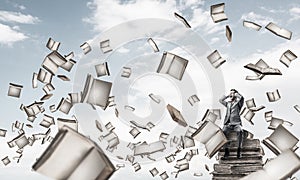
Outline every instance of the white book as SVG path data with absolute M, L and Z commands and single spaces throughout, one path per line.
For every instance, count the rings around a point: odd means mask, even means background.
M 216 123 L 214 122 L 218 119 L 218 115 L 214 113 L 214 112 L 209 109 L 207 109 L 201 121 L 203 122 L 204 121 L 210 121 L 214 123 Z
M 134 150 L 134 154 L 135 156 L 138 155 L 148 155 L 156 152 L 165 150 L 166 148 L 163 142 L 159 141 L 158 141 L 148 144 L 145 142 L 141 144 L 136 146 Z
M 290 63 L 298 57 L 292 52 L 293 51 L 288 50 L 284 52 L 280 58 L 280 62 L 282 63 L 287 67 L 289 67 Z
M 174 54 L 168 52 L 164 52 L 162 57 L 161 60 L 161 61 L 157 70 L 157 73 L 162 73 L 167 74 L 179 80 L 181 80 L 183 76 L 187 66 L 188 62 L 188 60 Z
M 159 49 L 156 43 L 155 42 L 152 38 L 148 38 L 148 40 L 147 41 L 153 50 L 155 52 L 159 52 Z
M 265 108 L 265 106 L 262 106 L 262 105 L 258 107 L 257 108 L 254 100 L 254 98 L 252 98 L 250 99 L 245 101 L 245 103 L 248 109 L 254 112 L 261 110 Z
M 81 102 L 88 103 L 94 105 L 100 106 L 102 109 L 106 109 L 108 100 L 110 93 L 112 85 L 112 83 L 96 79 L 95 79 L 89 74 L 88 73 L 85 84 L 84 89 L 82 92 L 82 97 Z
M 248 28 L 253 29 L 257 31 L 259 31 L 260 30 L 262 26 L 253 22 L 244 20 L 243 22 L 243 26 Z
M 37 79 L 41 82 L 45 84 L 51 84 L 52 79 L 53 75 L 49 72 L 44 70 L 45 69 L 40 68 L 39 70 Z
M 270 75 L 282 75 L 281 71 L 278 69 L 277 68 L 273 68 L 269 66 L 261 59 L 255 64 L 250 63 L 244 66 L 244 68 L 246 68 L 255 72 L 259 74 Z
M 193 95 L 188 98 L 188 102 L 189 102 L 191 106 L 194 106 L 194 104 L 200 101 L 200 100 L 196 94 Z
M 132 72 L 131 68 L 127 67 L 123 67 L 121 77 L 129 78 Z
M 262 142 L 273 152 L 277 155 L 288 149 L 295 151 L 298 147 L 295 145 L 298 143 L 299 139 L 290 132 L 285 128 L 284 128 L 282 124 L 279 124 L 277 127 L 269 137 L 265 138 Z
M 208 54 L 207 58 L 214 68 L 217 68 L 220 67 L 224 62 L 225 64 L 226 60 L 222 58 L 218 51 L 217 50 L 213 51 L 209 56 Z
M 148 96 L 155 102 L 158 104 L 162 101 L 161 100 L 159 97 L 156 97 L 158 96 L 153 94 L 153 93 L 150 93 Z
M 273 159 L 269 161 L 264 165 L 263 169 L 249 174 L 241 179 L 242 180 L 253 180 L 262 179 L 266 180 L 283 179 L 287 179 L 290 177 L 300 169 L 300 159 L 298 155 L 292 151 L 290 150 L 286 150 L 279 155 Z
M 110 41 L 108 38 L 107 40 L 101 41 L 100 44 L 100 49 L 101 49 L 103 53 L 107 53 L 112 51 L 112 48 L 110 46 Z
M 33 73 L 32 82 L 32 88 L 37 88 L 38 87 L 38 83 L 37 80 L 38 82 L 37 76 L 38 78 L 38 74 L 37 73 Z
M 271 92 L 266 92 L 266 94 L 268 98 L 269 102 L 273 102 L 277 101 L 281 99 L 281 97 L 279 93 L 279 91 L 277 88 L 275 91 Z
M 210 121 L 205 121 L 197 130 L 192 136 L 193 138 L 194 139 L 204 144 L 209 158 L 212 158 L 219 149 L 226 143 L 227 143 L 227 139 L 220 127 L 218 126 L 214 123 Z
M 299 113 L 300 113 L 300 106 L 299 105 L 295 105 L 293 106 L 295 110 Z
M 216 23 L 223 21 L 228 19 L 226 15 L 224 9 L 225 11 L 225 3 L 219 3 L 221 4 L 216 4 L 211 6 L 210 11 L 211 16 L 213 21 Z
M 9 85 L 8 94 L 6 95 L 13 97 L 20 98 L 22 89 L 24 87 L 21 85 L 16 84 L 12 83 L 9 83 Z
M 46 128 L 49 128 L 50 126 L 55 124 L 54 117 L 50 116 L 46 114 L 44 114 L 44 116 L 41 122 L 40 121 L 40 125 Z
M 52 51 L 57 51 L 60 45 L 60 42 L 57 42 L 50 37 L 48 40 L 47 44 L 46 45 L 47 48 Z
M 174 14 L 175 18 L 176 18 L 184 24 L 187 28 L 191 28 L 191 27 L 185 18 L 178 14 L 179 13 L 174 12 Z
M 95 69 L 96 71 L 97 77 L 99 77 L 107 75 L 109 76 L 110 74 L 108 66 L 108 63 L 106 62 L 103 63 L 95 65 Z
M 70 72 L 73 67 L 76 63 L 76 61 L 72 59 L 69 60 L 65 63 L 62 65 L 61 64 L 61 68 L 69 72 Z
M 3 129 L 0 129 L 0 137 L 5 137 L 6 135 L 7 130 Z
M 167 109 L 172 119 L 180 125 L 184 127 L 188 126 L 187 125 L 187 124 L 182 115 L 181 112 L 171 105 L 169 103 L 167 106 Z
M 64 81 L 70 81 L 70 78 L 65 75 L 57 75 L 58 78 Z
M 54 179 L 70 179 L 74 180 L 89 179 L 95 179 L 102 180 L 107 179 L 115 172 L 115 168 L 108 158 L 101 149 L 92 141 L 88 138 L 78 133 L 70 128 L 65 126 L 59 131 L 53 140 L 48 147 L 37 161 L 33 166 L 33 170 Z
M 59 130 L 63 129 L 64 126 L 67 126 L 71 128 L 76 131 L 78 131 L 78 121 L 75 119 L 69 119 L 57 118 L 57 125 Z
M 84 54 L 87 54 L 88 53 L 92 50 L 90 45 L 88 44 L 90 43 L 84 42 L 81 46 L 80 44 L 80 48 L 83 50 Z
M 58 110 L 66 114 L 69 114 L 70 111 L 73 106 L 73 104 L 68 100 L 64 98 L 63 97 L 57 107 L 57 111 Z
M 247 108 L 243 108 L 243 109 L 240 114 L 241 114 L 242 118 L 243 117 L 249 122 L 253 125 L 255 124 L 252 122 L 252 120 L 255 114 L 254 112 Z
M 232 40 L 232 32 L 229 26 L 227 24 L 226 26 L 225 30 L 226 28 L 226 33 L 225 33 L 228 41 L 231 42 Z
M 292 36 L 292 32 L 286 29 L 280 27 L 274 23 L 272 22 L 270 22 L 265 28 L 267 29 L 278 36 L 286 39 L 290 40 Z

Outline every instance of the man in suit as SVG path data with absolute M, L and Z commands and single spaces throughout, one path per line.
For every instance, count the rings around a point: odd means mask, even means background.
M 226 137 L 228 137 L 229 133 L 232 131 L 236 132 L 237 134 L 238 141 L 237 158 L 241 158 L 241 147 L 243 139 L 243 135 L 242 124 L 240 117 L 240 111 L 242 107 L 244 102 L 244 98 L 243 97 L 237 90 L 231 88 L 229 96 L 224 96 L 219 100 L 221 104 L 222 104 L 227 108 L 226 113 L 225 119 L 224 120 L 224 124 L 223 131 Z M 228 158 L 229 154 L 228 142 L 225 145 L 225 151 L 224 158 Z

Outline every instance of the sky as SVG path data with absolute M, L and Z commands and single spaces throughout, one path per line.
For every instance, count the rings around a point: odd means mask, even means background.
M 187 1 L 175 0 L 128 0 L 124 1 L 114 0 L 75 1 L 65 0 L 61 1 L 29 0 L 2 0 L 0 4 L 0 56 L 1 60 L 0 93 L 1 104 L 0 127 L 8 130 L 6 138 L 0 138 L 0 158 L 13 157 L 16 153 L 5 144 L 15 136 L 16 132 L 11 132 L 11 124 L 17 120 L 27 124 L 25 113 L 19 110 L 20 104 L 28 105 L 43 96 L 42 83 L 37 90 L 31 88 L 32 73 L 38 71 L 46 55 L 51 52 L 45 46 L 50 37 L 61 43 L 58 51 L 63 55 L 74 52 L 77 63 L 71 72 L 58 71 L 70 78 L 71 82 L 63 82 L 56 78 L 52 81 L 55 86 L 55 94 L 46 105 L 56 104 L 70 92 L 78 92 L 82 90 L 86 74 L 90 73 L 95 77 L 94 65 L 106 61 L 110 63 L 111 76 L 102 78 L 113 83 L 112 93 L 116 99 L 118 107 L 128 104 L 136 106 L 136 113 L 121 112 L 121 121 L 114 119 L 114 112 L 110 109 L 104 112 L 99 108 L 95 113 L 89 106 L 79 105 L 74 107 L 68 116 L 58 112 L 52 114 L 55 118 L 59 117 L 70 118 L 73 114 L 79 118 L 80 132 L 96 141 L 99 135 L 94 130 L 94 118 L 98 118 L 103 125 L 111 120 L 124 144 L 129 141 L 130 119 L 134 118 L 144 122 L 155 119 L 157 126 L 152 132 L 142 132 L 136 141 L 146 139 L 150 141 L 157 140 L 160 132 L 166 131 L 173 135 L 184 132 L 174 124 L 168 123 L 166 112 L 151 102 L 147 95 L 152 92 L 163 98 L 163 105 L 168 103 L 176 105 L 192 127 L 200 119 L 208 108 L 221 108 L 223 119 L 226 111 L 216 100 L 224 94 L 227 94 L 231 88 L 235 88 L 247 99 L 255 98 L 256 105 L 263 105 L 267 107 L 256 113 L 253 119 L 254 125 L 243 119 L 243 127 L 253 133 L 256 138 L 262 140 L 272 133 L 264 119 L 264 112 L 273 110 L 273 116 L 292 122 L 294 126 L 286 126 L 295 136 L 300 137 L 299 113 L 292 107 L 300 102 L 299 94 L 300 88 L 298 82 L 300 78 L 298 70 L 300 64 L 298 59 L 294 60 L 288 68 L 279 62 L 280 57 L 288 48 L 299 57 L 300 37 L 300 0 L 282 1 L 272 1 L 263 0 L 243 1 L 191 0 Z M 48 178 L 31 170 L 31 166 L 48 145 L 37 145 L 24 149 L 24 155 L 18 164 L 14 160 L 8 166 L 0 165 L 0 179 L 14 179 L 26 176 L 29 179 L 46 179 Z M 155 72 L 164 50 L 168 51 L 189 59 L 189 65 L 181 82 Z M 140 171 L 135 172 L 130 165 L 116 159 L 113 154 L 108 153 L 114 164 L 125 163 L 126 167 L 115 172 L 111 179 L 126 177 L 133 179 L 152 179 L 149 169 L 159 167 L 160 172 L 167 171 L 171 179 L 175 177 L 171 174 L 174 165 L 167 164 L 163 159 L 156 162 L 144 161 Z M 179 175 L 179 179 L 208 179 L 212 176 L 204 168 L 207 163 L 212 170 L 215 160 L 200 155 L 191 160 L 190 170 Z M 242 66 L 251 63 L 255 63 L 262 58 L 268 64 L 281 70 L 283 76 L 267 76 L 259 81 L 246 81 L 245 76 L 255 74 Z M 214 24 L 210 16 L 210 5 L 225 2 L 225 11 L 229 20 Z M 264 28 L 270 21 L 293 32 L 291 40 L 281 38 Z M 226 61 L 219 69 L 212 68 L 206 58 L 208 54 L 217 49 Z M 7 96 L 9 82 L 24 85 L 20 99 Z M 104 54 L 99 50 L 99 41 L 110 38 L 113 52 Z M 269 103 L 265 93 L 279 89 L 281 100 Z M 160 53 L 153 53 L 146 42 L 149 35 L 155 39 L 160 49 Z M 119 78 L 123 66 L 130 66 L 134 73 L 130 79 Z M 201 101 L 194 107 L 190 107 L 186 100 L 192 93 L 197 93 Z M 243 20 L 252 21 L 262 26 L 261 30 L 257 31 L 243 27 Z M 34 124 L 34 129 L 27 129 L 26 133 L 46 132 L 45 128 L 39 127 L 40 115 Z M 192 28 L 188 29 L 174 17 L 174 11 L 186 18 Z M 92 52 L 84 56 L 81 46 L 85 41 L 92 45 Z M 227 41 L 225 34 L 225 25 L 229 25 L 233 33 L 232 42 Z M 276 156 L 262 144 L 266 154 L 264 159 Z M 203 177 L 193 177 L 194 172 L 203 172 Z M 204 154 L 203 145 L 197 143 L 200 152 Z M 57 128 L 53 125 L 51 135 L 55 135 Z M 82 120 L 90 115 L 90 121 Z M 172 152 L 173 148 L 169 148 L 168 153 Z M 294 176 L 300 178 L 299 172 Z M 160 158 L 167 154 L 159 154 Z M 222 119 L 218 125 L 222 126 Z M 105 148 L 105 144 L 98 145 Z M 50 113 L 47 106 L 46 112 Z

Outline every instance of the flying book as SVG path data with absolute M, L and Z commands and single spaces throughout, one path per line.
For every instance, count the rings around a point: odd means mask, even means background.
M 300 159 L 298 155 L 292 151 L 290 150 L 286 150 L 276 157 L 265 164 L 262 170 L 259 170 L 250 174 L 245 177 L 244 177 L 240 180 L 245 180 L 270 179 L 288 179 L 295 173 L 300 169 Z
M 259 31 L 260 30 L 262 26 L 257 24 L 253 22 L 244 20 L 243 22 L 243 26 L 248 28 L 253 29 L 257 31 Z
M 51 53 L 46 56 L 42 64 L 42 67 L 46 69 L 48 71 L 53 75 L 55 75 L 59 67 L 66 63 L 67 61 L 61 54 L 56 51 L 52 51 Z
M 227 139 L 220 127 L 218 126 L 214 123 L 210 121 L 205 121 L 205 122 L 201 124 L 201 126 L 197 129 L 195 133 L 193 133 L 192 138 L 204 144 L 209 158 L 212 158 L 219 150 L 223 145 L 227 143 Z
M 268 129 L 275 130 L 280 124 L 292 126 L 294 124 L 288 121 L 286 121 L 282 119 L 274 117 L 273 116 L 270 122 L 270 126 L 269 124 Z
M 92 50 L 90 45 L 88 44 L 90 43 L 84 42 L 81 46 L 80 44 L 80 48 L 83 50 L 84 54 L 87 54 L 88 53 Z
M 226 62 L 226 60 L 222 58 L 218 51 L 216 50 L 212 52 L 207 58 L 214 68 L 218 68 L 220 66 L 224 63 Z
M 188 98 L 189 105 L 190 104 L 192 106 L 196 105 L 194 104 L 196 103 L 200 101 L 200 100 L 196 94 L 193 95 Z
M 51 84 L 52 79 L 53 75 L 49 72 L 44 70 L 45 69 L 40 68 L 39 70 L 37 79 L 41 82 L 45 84 Z
M 109 76 L 110 74 L 108 66 L 108 64 L 109 63 L 105 62 L 97 65 L 95 65 L 95 68 L 97 76 L 98 77 L 99 77 L 107 75 Z
M 225 9 L 225 3 L 219 3 L 221 4 L 216 4 L 211 6 L 210 13 L 213 21 L 216 23 L 223 21 L 228 19 L 224 11 Z
M 99 106 L 103 109 L 106 109 L 109 96 L 111 90 L 112 84 L 111 82 L 102 81 L 102 80 L 95 79 L 89 74 L 88 74 L 86 79 L 84 89 L 82 93 L 82 97 L 81 102 L 89 103 L 90 104 Z
M 135 156 L 138 155 L 147 155 L 160 151 L 164 151 L 166 148 L 163 142 L 159 141 L 157 141 L 149 144 L 145 142 L 141 143 L 141 144 L 136 146 L 134 150 L 134 154 Z
M 174 12 L 174 16 L 180 21 L 188 28 L 192 28 L 191 27 L 185 18 L 178 14 L 179 13 Z
M 295 110 L 299 113 L 300 113 L 300 106 L 299 105 L 295 105 L 293 106 Z
M 162 100 L 158 97 L 156 97 L 158 96 L 153 94 L 153 93 L 151 93 L 148 95 L 151 99 L 152 100 L 156 103 L 159 104 L 161 101 Z
M 131 74 L 132 71 L 130 67 L 123 67 L 123 68 L 122 72 L 121 77 L 129 78 Z
M 232 40 L 232 32 L 229 26 L 227 24 L 226 26 L 226 36 L 228 41 L 231 42 Z
M 48 147 L 37 161 L 32 165 L 33 170 L 54 179 L 70 179 L 74 180 L 89 179 L 105 180 L 110 178 L 113 173 L 115 172 L 115 168 L 111 162 L 98 145 L 88 138 L 78 133 L 70 128 L 65 126 L 58 132 L 53 140 Z
M 278 155 L 288 149 L 294 151 L 298 149 L 299 148 L 295 145 L 298 143 L 299 139 L 291 133 L 285 128 L 284 128 L 282 124 L 279 124 L 278 126 L 269 137 L 266 138 L 262 141 L 264 145 L 266 145 L 271 151 L 277 155 Z
M 258 107 L 257 108 L 254 100 L 254 98 L 252 98 L 250 99 L 245 101 L 245 103 L 248 109 L 254 112 L 261 110 L 265 108 L 266 107 L 262 105 Z
M 8 94 L 6 95 L 13 97 L 20 98 L 21 93 L 23 86 L 21 85 L 10 83 L 9 84 Z
M 38 86 L 38 79 L 37 81 L 38 74 L 37 73 L 33 73 L 32 82 L 32 88 L 37 88 Z
M 57 118 L 57 125 L 59 130 L 63 129 L 64 126 L 69 126 L 67 127 L 74 129 L 72 130 L 78 131 L 78 123 L 76 119 L 69 119 Z
M 244 66 L 246 68 L 260 74 L 269 75 L 282 75 L 282 74 L 279 69 L 270 67 L 261 59 L 257 62 L 259 63 L 254 64 L 250 63 Z
M 283 38 L 290 40 L 292 36 L 292 32 L 286 29 L 282 28 L 275 24 L 271 22 L 265 27 L 267 29 L 276 35 Z
M 253 125 L 255 124 L 252 122 L 252 120 L 255 114 L 253 111 L 247 108 L 243 108 L 243 109 L 240 114 L 242 115 L 240 116 L 242 116 L 249 122 Z
M 174 54 L 168 52 L 164 52 L 162 57 L 161 60 L 161 61 L 157 70 L 157 73 L 162 73 L 167 74 L 179 80 L 183 79 L 182 78 L 188 63 L 188 60 Z
M 280 62 L 282 63 L 287 67 L 289 67 L 290 63 L 298 57 L 292 52 L 293 51 L 288 50 L 284 52 L 280 58 Z
M 151 38 L 150 37 L 147 41 L 153 50 L 155 52 L 159 52 L 159 49 L 157 45 L 153 39 Z
M 188 126 L 187 125 L 187 124 L 179 110 L 178 110 L 174 107 L 172 105 L 168 104 L 167 107 L 167 109 L 172 119 L 180 125 L 184 127 Z
M 100 44 L 100 49 L 101 49 L 103 53 L 107 53 L 112 51 L 112 48 L 110 46 L 110 41 L 108 38 L 107 40 L 101 41 Z
M 218 118 L 218 114 L 216 114 L 212 111 L 209 109 L 207 109 L 201 121 L 203 122 L 204 121 L 210 121 L 214 123 L 215 123 L 215 122 Z
M 268 98 L 269 102 L 273 102 L 277 101 L 281 99 L 281 97 L 277 88 L 275 91 L 271 92 L 266 92 L 266 94 Z
M 51 37 L 48 39 L 48 41 L 46 45 L 47 48 L 52 51 L 57 51 L 60 45 L 60 42 L 58 42 L 54 41 Z

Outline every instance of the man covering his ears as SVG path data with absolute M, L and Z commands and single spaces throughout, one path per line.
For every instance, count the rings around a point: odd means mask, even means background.
M 219 100 L 221 104 L 222 104 L 227 108 L 226 113 L 225 119 L 224 120 L 224 124 L 223 131 L 226 137 L 228 138 L 229 133 L 232 131 L 236 132 L 237 134 L 238 141 L 237 158 L 241 158 L 241 147 L 243 139 L 243 135 L 242 124 L 240 116 L 240 112 L 244 102 L 244 98 L 243 97 L 237 90 L 233 89 L 231 89 L 229 95 L 225 96 L 225 95 Z M 228 142 L 224 145 L 225 147 L 225 151 L 224 158 L 228 158 L 229 154 Z

